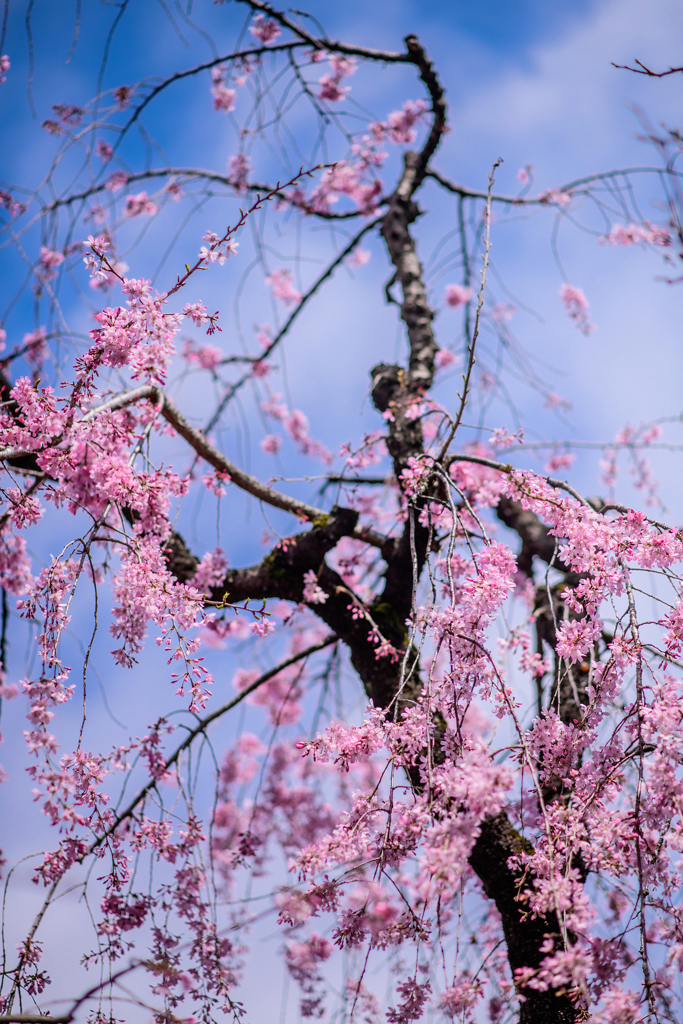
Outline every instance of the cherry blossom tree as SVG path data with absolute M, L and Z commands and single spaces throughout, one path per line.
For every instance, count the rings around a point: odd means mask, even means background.
M 85 107 L 58 101 L 43 124 L 51 146 L 48 170 L 1 192 L 3 241 L 29 274 L 3 325 L 0 549 L 2 694 L 7 714 L 20 706 L 34 802 L 25 808 L 26 860 L 5 865 L 5 904 L 27 866 L 42 903 L 3 920 L 1 1022 L 252 1020 L 244 974 L 263 951 L 254 937 L 263 919 L 277 932 L 271 944 L 298 993 L 302 1017 L 349 1021 L 636 1022 L 681 1020 L 683 792 L 682 531 L 662 521 L 647 451 L 661 444 L 661 423 L 627 427 L 601 448 L 604 497 L 584 496 L 566 479 L 576 448 L 559 436 L 533 443 L 501 419 L 512 375 L 562 417 L 568 404 L 530 361 L 510 325 L 515 305 L 498 301 L 490 283 L 499 222 L 520 211 L 547 218 L 549 231 L 601 222 L 600 244 L 646 248 L 672 284 L 683 252 L 678 131 L 644 126 L 659 156 L 653 167 L 601 172 L 536 194 L 531 167 L 520 170 L 518 195 L 498 191 L 499 162 L 482 170 L 484 189 L 452 182 L 438 152 L 450 122 L 444 86 L 422 40 L 409 35 L 392 53 L 329 39 L 315 19 L 240 0 L 248 22 L 234 49 L 157 78 L 102 91 Z M 396 360 L 352 367 L 372 403 L 370 431 L 350 413 L 343 435 L 323 443 L 288 393 L 285 354 L 311 309 L 322 334 L 327 330 L 326 286 L 342 272 L 358 280 L 372 252 L 386 261 L 388 281 L 376 303 L 393 307 L 401 333 Z M 223 169 L 166 162 L 144 127 L 150 109 L 189 83 L 203 83 L 207 124 L 233 127 L 236 147 Z M 50 1000 L 50 949 L 40 935 L 75 891 L 92 925 L 75 935 L 70 1000 Z M 96 674 L 110 695 L 126 672 L 155 711 L 126 742 L 111 742 L 106 703 L 92 692 Z M 420 255 L 421 226 L 447 196 L 451 253 L 438 292 Z M 564 278 L 556 295 L 581 340 L 595 329 L 586 291 Z M 372 82 L 387 67 L 398 75 L 405 98 L 397 109 L 370 114 Z M 616 501 L 620 453 L 628 456 L 648 514 Z M 261 474 L 252 473 L 234 423 L 248 425 Z M 50 842 L 36 855 L 29 820 L 43 815 Z M 437 308 L 459 322 L 455 339 L 434 329 Z M 266 548 L 251 564 L 233 565 L 233 550 L 254 551 Z M 13 73 L 12 52 L 0 59 L 3 84 Z M 10 763 L 5 788 L 26 784 Z M 660 220 L 640 212 L 655 198 Z M 376 331 L 367 313 L 367 351 Z

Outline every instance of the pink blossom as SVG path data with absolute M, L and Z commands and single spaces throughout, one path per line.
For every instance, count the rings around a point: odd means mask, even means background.
M 350 86 L 342 86 L 341 83 L 344 77 L 355 73 L 357 67 L 355 59 L 336 54 L 330 56 L 330 63 L 332 67 L 332 74 L 326 74 L 319 79 L 319 98 L 329 102 L 338 102 L 344 98 L 350 90 Z
M 127 197 L 125 212 L 127 216 L 136 216 L 140 215 L 149 216 L 156 214 L 158 208 L 155 203 L 149 199 L 146 192 L 143 191 L 135 195 L 131 195 Z
M 441 370 L 458 363 L 460 361 L 460 357 L 449 349 L 442 348 L 436 353 L 435 360 L 435 366 Z
M 430 995 L 431 987 L 429 982 L 422 985 L 413 980 L 397 984 L 397 990 L 403 999 L 396 1009 L 391 1007 L 387 1013 L 388 1024 L 409 1024 L 409 1022 L 419 1020 L 422 1016 L 424 1007 Z
M 454 308 L 469 302 L 473 294 L 472 288 L 456 284 L 451 284 L 446 286 L 445 299 L 448 305 Z
M 557 452 L 550 456 L 545 466 L 546 471 L 550 473 L 567 469 L 572 467 L 576 459 L 576 455 L 570 452 Z
M 609 233 L 601 238 L 602 242 L 624 246 L 639 244 L 660 247 L 669 247 L 672 243 L 671 231 L 667 228 L 652 224 L 646 221 L 641 225 L 631 223 L 627 225 L 616 224 Z
M 43 515 L 43 511 L 37 499 L 24 493 L 17 488 L 8 488 L 6 494 L 10 504 L 9 519 L 18 530 L 26 527 L 35 525 Z
M 462 1020 L 473 1020 L 471 1013 L 472 1009 L 483 995 L 483 985 L 480 979 L 472 980 L 469 975 L 465 974 L 453 985 L 444 990 L 439 1001 L 439 1005 L 446 1015 L 453 1019 L 458 1018 Z
M 308 570 L 303 577 L 304 582 L 303 599 L 305 603 L 312 604 L 321 604 L 327 601 L 329 595 L 322 590 L 318 585 L 318 578 L 313 570 Z
M 265 46 L 274 41 L 281 35 L 281 30 L 276 21 L 269 19 L 264 13 L 259 13 L 254 18 L 250 26 L 249 30 L 253 38 Z
M 334 73 L 335 77 L 341 78 L 355 74 L 357 70 L 357 60 L 353 57 L 338 53 L 334 53 L 329 56 L 329 61 Z
M 601 635 L 602 623 L 598 620 L 582 619 L 559 623 L 558 631 L 557 654 L 575 663 L 583 659 L 588 653 L 592 645 L 597 642 Z
M 39 272 L 39 276 L 46 281 L 55 277 L 56 269 L 63 263 L 65 258 L 62 252 L 55 251 L 41 245 L 40 250 L 40 257 L 38 262 Z
M 119 109 L 125 109 L 133 94 L 133 89 L 125 84 L 114 89 L 113 95 Z
M 371 254 L 368 250 L 364 250 L 359 247 L 357 247 L 349 257 L 347 262 L 351 266 L 363 266 L 370 260 Z
M 273 371 L 274 367 L 273 365 L 263 360 L 256 360 L 252 363 L 251 374 L 254 378 L 262 379 L 269 375 Z
M 360 184 L 355 189 L 353 195 L 360 211 L 366 216 L 372 216 L 376 213 L 380 199 L 382 195 L 382 184 L 378 179 L 369 184 Z
M 130 365 L 136 378 L 143 377 L 163 382 L 170 357 L 174 352 L 173 338 L 180 325 L 181 319 L 180 315 L 164 313 L 163 306 L 166 300 L 163 296 L 152 296 L 149 281 L 124 278 L 121 287 L 127 297 L 126 308 L 107 308 L 94 316 L 100 326 L 89 333 L 94 345 L 77 362 L 79 372 L 85 377 L 101 364 L 113 366 Z
M 280 451 L 282 443 L 282 439 L 279 435 L 273 434 L 267 434 L 260 443 L 263 451 L 268 454 L 275 455 Z
M 205 345 L 195 348 L 193 344 L 190 340 L 186 339 L 184 343 L 183 352 L 183 356 L 188 362 L 198 364 L 201 368 L 213 371 L 220 365 L 223 359 L 223 354 L 220 349 L 210 345 Z M 194 322 L 203 322 L 203 313 L 197 313 L 197 318 Z M 193 314 L 187 314 L 187 306 L 184 311 L 188 316 Z M 192 316 L 193 321 L 196 318 Z
M 523 432 L 520 428 L 513 434 L 509 433 L 506 427 L 494 429 L 488 443 L 496 449 L 507 449 L 515 445 L 524 443 L 524 436 Z
M 312 438 L 309 433 L 309 425 L 307 417 L 299 410 L 295 409 L 290 411 L 287 406 L 281 403 L 279 394 L 275 394 L 267 401 L 260 404 L 266 415 L 283 423 L 291 438 L 297 446 L 301 453 L 309 457 L 317 458 L 326 463 L 331 462 L 332 456 L 326 447 Z
M 108 162 L 111 158 L 113 154 L 113 149 L 111 145 L 103 139 L 99 139 L 97 145 L 97 154 L 104 163 Z
M 39 368 L 48 354 L 47 333 L 45 327 L 40 327 L 32 332 L 25 334 L 22 340 L 22 346 L 26 352 L 26 359 L 34 368 Z
M 400 912 L 398 908 L 392 901 L 388 892 L 378 882 L 365 882 L 354 887 L 351 891 L 348 898 L 348 905 L 359 918 L 362 914 L 361 928 L 368 930 L 373 936 L 377 936 L 393 924 L 399 916 Z
M 414 127 L 425 118 L 428 108 L 424 100 L 405 101 L 401 111 L 394 111 L 388 115 L 388 135 L 392 142 L 399 144 L 412 144 L 418 135 Z
M 571 193 L 556 189 L 551 189 L 546 191 L 539 196 L 539 201 L 544 204 L 549 205 L 555 205 L 561 208 L 571 205 L 572 197 Z
M 560 297 L 566 308 L 570 318 L 574 320 L 581 333 L 587 336 L 595 329 L 595 325 L 591 323 L 588 317 L 589 304 L 582 289 L 566 283 L 560 287 Z
M 128 175 L 122 171 L 116 171 L 111 174 L 107 180 L 106 185 L 107 190 L 114 192 L 125 186 L 128 181 Z
M 320 99 L 330 102 L 338 102 L 344 99 L 350 88 L 342 86 L 332 75 L 327 74 L 322 76 L 319 80 L 320 89 L 318 94 Z
M 301 293 L 293 287 L 292 273 L 286 269 L 276 269 L 265 280 L 266 285 L 270 287 L 276 299 L 282 301 L 284 305 L 289 306 L 300 301 L 301 297 Z
M 283 889 L 275 896 L 275 903 L 279 910 L 279 923 L 284 922 L 293 925 L 303 924 L 316 910 L 320 902 L 306 893 L 293 889 Z
M 328 940 L 313 934 L 303 942 L 290 941 L 285 948 L 285 959 L 289 973 L 302 989 L 301 1012 L 302 1017 L 321 1017 L 324 1011 L 323 994 L 316 988 L 321 979 L 317 963 L 329 959 L 333 948 Z
M 234 188 L 239 192 L 243 191 L 247 183 L 247 180 L 251 167 L 246 155 L 241 152 L 229 158 L 228 162 L 229 174 L 229 179 Z
M 615 987 L 607 991 L 603 997 L 604 1008 L 593 1014 L 594 1024 L 638 1024 L 642 1021 L 641 1000 L 634 992 L 628 991 Z
M 239 242 L 229 238 L 223 242 L 219 238 L 213 231 L 207 231 L 202 239 L 208 244 L 201 247 L 198 258 L 203 259 L 205 266 L 217 262 L 222 266 L 231 255 L 236 255 L 239 247 Z
M 199 565 L 192 582 L 195 587 L 205 593 L 209 593 L 213 587 L 218 586 L 224 580 L 228 566 L 228 561 L 222 548 L 218 547 L 214 551 L 206 553 Z
M 218 498 L 222 497 L 226 492 L 226 487 L 230 480 L 230 475 L 220 469 L 205 475 L 202 478 L 204 485 Z
M 229 113 L 235 110 L 236 90 L 226 86 L 225 81 L 225 70 L 221 64 L 212 69 L 212 82 L 211 93 L 213 97 L 213 104 L 214 110 Z
M 11 63 L 8 55 L 2 55 L 0 58 L 0 83 L 6 82 L 6 78 L 5 73 L 11 68 Z
M 275 624 L 269 620 L 264 618 L 259 618 L 254 624 L 251 631 L 255 635 L 261 637 L 265 637 L 275 631 Z
M 517 311 L 517 307 L 510 303 L 506 304 L 496 304 L 491 311 L 491 316 L 494 322 L 498 324 L 503 324 L 510 321 Z
M 563 411 L 571 411 L 572 406 L 570 402 L 553 392 L 549 392 L 545 397 L 544 408 L 549 409 L 560 409 Z
M 259 330 L 256 335 L 256 339 L 263 348 L 269 348 L 273 340 L 272 331 L 270 327 L 266 325 Z

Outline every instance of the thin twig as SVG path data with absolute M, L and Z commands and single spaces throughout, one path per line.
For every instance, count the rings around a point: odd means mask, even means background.
M 500 157 L 494 164 L 488 178 L 489 183 L 487 195 L 485 218 L 485 244 L 481 274 L 481 281 L 478 296 L 476 313 L 472 338 L 469 348 L 467 368 L 463 377 L 463 389 L 460 398 L 460 405 L 453 424 L 437 458 L 437 463 L 441 462 L 454 438 L 462 420 L 469 395 L 471 377 L 475 362 L 475 350 L 479 332 L 479 328 L 488 268 L 490 260 L 490 229 L 491 195 L 496 171 L 502 162 Z

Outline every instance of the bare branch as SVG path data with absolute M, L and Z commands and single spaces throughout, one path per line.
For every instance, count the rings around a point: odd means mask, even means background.
M 473 332 L 468 348 L 468 357 L 466 369 L 463 375 L 463 386 L 459 407 L 454 420 L 437 458 L 437 462 L 441 462 L 454 438 L 461 423 L 465 410 L 470 390 L 470 383 L 475 361 L 476 343 L 478 339 L 480 321 L 490 257 L 491 244 L 490 239 L 491 204 L 491 194 L 494 181 L 495 173 L 502 160 L 498 159 L 494 164 L 489 176 L 489 184 L 487 193 L 485 213 L 485 229 L 483 261 Z
M 326 517 L 327 513 L 323 510 L 275 491 L 250 474 L 242 470 L 220 453 L 207 439 L 203 433 L 191 426 L 188 422 L 170 401 L 165 400 L 161 413 L 167 421 L 191 446 L 212 467 L 228 474 L 231 480 L 239 487 L 265 503 L 296 515 L 300 519 L 313 522 Z M 353 536 L 381 549 L 387 540 L 368 528 L 357 527 Z
M 577 179 L 558 187 L 554 192 L 567 194 L 572 193 L 577 194 L 576 190 L 583 186 L 602 181 L 639 174 L 664 174 L 675 177 L 683 177 L 683 173 L 672 168 L 652 167 L 631 167 L 596 174 Z M 487 191 L 472 189 L 452 182 L 439 172 L 429 166 L 425 172 L 425 176 L 434 180 L 447 191 L 465 198 L 486 200 L 488 196 Z M 553 205 L 553 199 L 546 193 L 542 193 L 538 196 L 532 197 L 522 197 L 508 196 L 491 193 L 491 202 L 512 205 L 534 205 L 548 206 Z
M 674 68 L 670 66 L 668 70 L 661 72 L 655 72 L 646 67 L 641 61 L 635 59 L 635 62 L 638 67 L 632 67 L 625 65 L 618 65 L 611 61 L 612 66 L 618 69 L 624 69 L 634 73 L 656 78 L 662 78 L 672 74 L 683 73 L 683 67 Z
M 285 15 L 261 0 L 240 0 L 254 10 L 265 14 L 295 34 L 303 42 L 316 49 L 322 49 L 332 52 L 337 52 L 382 62 L 397 63 L 413 63 L 411 55 L 373 49 L 365 47 L 352 46 L 324 38 L 318 38 L 312 35 Z

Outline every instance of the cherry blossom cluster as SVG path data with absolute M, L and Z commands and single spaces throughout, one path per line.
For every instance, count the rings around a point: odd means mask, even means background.
M 231 238 L 226 239 L 222 239 L 212 231 L 207 231 L 202 239 L 206 244 L 202 246 L 199 252 L 199 257 L 205 266 L 217 262 L 222 266 L 230 256 L 236 254 L 239 247 L 239 243 Z
M 668 228 L 658 225 L 654 225 L 648 222 L 641 224 L 630 223 L 625 225 L 621 224 L 615 225 L 607 235 L 603 236 L 601 241 L 614 245 L 626 246 L 639 244 L 665 248 L 672 245 L 672 237 L 671 232 Z
M 214 110 L 229 113 L 233 111 L 235 107 L 237 93 L 235 89 L 231 88 L 226 85 L 226 70 L 222 65 L 218 65 L 211 69 L 212 84 L 211 89 Z
M 335 103 L 344 99 L 350 90 L 351 86 L 341 85 L 345 78 L 354 74 L 357 69 L 357 62 L 354 58 L 334 53 L 328 57 L 331 68 L 331 72 L 324 75 L 319 79 L 319 99 L 329 102 Z
M 277 23 L 262 13 L 255 16 L 249 30 L 254 39 L 261 43 L 265 46 L 274 41 L 281 35 L 281 31 Z
M 277 916 L 285 968 L 299 991 L 302 1017 L 323 1018 L 328 982 L 344 952 L 344 1007 L 350 1021 L 379 1022 L 370 964 L 393 962 L 397 977 L 384 1019 L 403 1024 L 442 1015 L 460 1024 L 511 1019 L 519 1000 L 547 991 L 572 1000 L 578 1014 L 609 1024 L 680 1018 L 676 979 L 683 966 L 682 864 L 683 756 L 683 532 L 631 510 L 582 499 L 567 483 L 494 461 L 496 450 L 519 449 L 525 434 L 501 426 L 438 453 L 451 416 L 420 387 L 400 388 L 375 430 L 340 447 L 341 475 L 326 475 L 364 524 L 286 576 L 287 601 L 269 596 L 285 552 L 305 553 L 327 528 L 326 516 L 279 543 L 244 575 L 260 596 L 231 604 L 229 557 L 217 538 L 195 554 L 184 550 L 176 518 L 190 489 L 223 513 L 245 473 L 218 469 L 199 415 L 183 426 L 166 387 L 183 323 L 216 335 L 220 318 L 193 294 L 176 301 L 191 275 L 237 254 L 236 227 L 204 234 L 192 268 L 161 294 L 115 257 L 116 230 L 102 205 L 87 211 L 97 233 L 78 244 L 46 231 L 32 267 L 40 312 L 16 355 L 29 367 L 3 394 L 0 422 L 5 474 L 0 494 L 0 585 L 32 629 L 37 656 L 15 684 L 0 665 L 0 698 L 23 698 L 33 797 L 56 838 L 33 864 L 34 880 L 49 892 L 77 865 L 96 866 L 95 949 L 83 959 L 106 975 L 141 942 L 150 948 L 134 965 L 148 971 L 156 1024 L 243 1015 L 235 998 L 254 909 Z M 114 664 L 136 672 L 150 633 L 186 718 L 180 731 L 160 717 L 143 735 L 103 753 L 84 740 L 90 650 L 83 660 L 83 727 L 65 748 L 82 676 L 63 662 L 81 591 L 106 585 L 112 598 L 106 614 Z M 433 110 L 420 98 L 345 136 L 343 158 L 326 166 L 309 192 L 297 177 L 267 195 L 292 218 L 314 214 L 374 217 L 393 192 L 379 180 L 388 145 L 412 146 Z M 262 451 L 277 456 L 287 435 L 298 453 L 332 465 L 333 455 L 311 436 L 309 420 L 261 380 L 277 368 L 265 361 L 315 288 L 278 265 L 264 281 L 287 315 L 284 331 L 256 328 L 262 355 L 225 355 L 220 347 L 182 338 L 184 364 L 208 371 L 222 409 L 245 381 L 253 385 L 264 416 L 282 429 L 263 438 Z M 120 297 L 98 311 L 64 384 L 42 384 L 59 321 L 41 314 L 77 251 L 95 289 L 120 289 Z M 509 928 L 473 870 L 491 831 L 509 826 L 505 870 L 513 873 L 519 919 L 548 925 L 533 964 L 511 970 L 504 951 Z M 159 195 L 127 192 L 140 175 L 98 166 L 98 191 L 127 218 L 150 217 L 192 190 L 174 171 Z M 358 60 L 305 42 L 289 49 L 325 72 L 307 88 L 318 112 L 339 118 Z M 642 450 L 655 446 L 660 426 L 623 427 L 602 455 L 605 484 L 614 488 L 622 448 L 631 458 L 633 482 L 651 504 L 658 501 L 656 480 Z M 214 110 L 231 115 L 248 75 L 261 76 L 265 62 L 260 52 L 210 68 Z M 31 562 L 32 539 L 49 506 L 75 521 L 75 538 L 40 564 Z M 50 983 L 32 932 L 9 975 L 20 992 L 35 997 Z M 671 249 L 676 230 L 644 222 L 615 225 L 601 242 Z M 237 194 L 248 192 L 257 130 L 243 129 L 222 180 Z M 497 518 L 512 503 L 544 556 L 517 557 Z M 205 649 L 231 646 L 240 660 L 220 702 Z M 583 290 L 565 282 L 559 294 L 567 314 L 584 336 L 594 329 Z M 367 687 L 354 709 L 342 706 L 337 683 L 347 666 L 344 644 Z M 87 111 L 61 102 L 43 127 L 67 141 Z M 259 12 L 248 27 L 258 51 L 277 42 L 287 22 Z M 441 303 L 466 315 L 475 297 L 469 268 L 462 282 L 446 284 Z M 163 435 L 196 446 L 181 472 L 156 459 Z M 222 752 L 208 727 L 236 704 L 245 716 Z M 385 599 L 399 558 L 404 559 L 407 600 L 400 616 Z M 508 343 L 515 306 L 490 303 L 486 323 Z M 215 787 L 203 805 L 198 798 L 205 749 L 215 755 Z M 572 466 L 571 444 L 557 443 L 545 463 L 552 474 Z M 570 188 L 543 192 L 540 203 L 565 212 L 574 198 Z M 302 507 L 251 480 L 251 492 L 295 512 Z M 370 258 L 357 239 L 338 262 L 360 267 Z M 388 470 L 401 431 L 418 442 Z M 222 377 L 227 364 L 247 365 L 233 391 Z M 452 367 L 460 356 L 444 347 L 433 356 L 436 368 Z M 93 137 L 92 151 L 107 165 L 116 147 Z M 133 87 L 119 86 L 112 100 L 123 111 L 134 99 Z M 0 192 L 0 206 L 10 218 L 24 211 L 9 193 Z M 669 589 L 644 605 L 644 579 Z M 567 410 L 566 400 L 542 390 L 548 408 Z M 485 392 L 498 379 L 484 369 L 477 381 Z M 517 177 L 531 186 L 530 164 Z M 11 64 L 0 57 L 0 81 Z
M 456 554 L 440 569 L 448 603 L 418 609 L 419 629 L 430 638 L 438 656 L 417 704 L 396 721 L 371 705 L 362 725 L 332 724 L 313 741 L 297 744 L 316 763 L 334 763 L 342 775 L 378 759 L 421 773 L 424 785 L 408 799 L 356 792 L 332 829 L 298 851 L 292 862 L 305 886 L 277 897 L 282 920 L 295 930 L 326 911 L 337 916 L 336 943 L 375 948 L 424 940 L 437 921 L 424 910 L 452 902 L 468 874 L 468 860 L 482 824 L 506 808 L 515 816 L 516 793 L 526 772 L 524 827 L 534 837 L 533 852 L 519 852 L 519 871 L 530 882 L 519 894 L 531 914 L 557 914 L 565 937 L 562 950 L 549 939 L 542 967 L 518 974 L 517 985 L 534 989 L 568 987 L 577 999 L 602 1003 L 604 1020 L 620 1002 L 617 978 L 625 979 L 631 963 L 593 931 L 597 910 L 571 857 L 578 845 L 589 868 L 619 887 L 621 877 L 639 875 L 638 844 L 649 850 L 646 884 L 657 889 L 657 905 L 665 916 L 676 912 L 665 897 L 673 879 L 664 849 L 676 836 L 662 840 L 679 784 L 670 773 L 681 755 L 677 731 L 683 716 L 681 682 L 649 666 L 659 680 L 645 703 L 637 703 L 625 727 L 614 721 L 614 701 L 644 653 L 628 626 L 608 644 L 602 661 L 595 655 L 605 630 L 599 609 L 605 595 L 611 600 L 627 599 L 630 567 L 672 567 L 683 559 L 683 539 L 677 531 L 662 532 L 633 511 L 610 520 L 531 473 L 502 473 L 472 464 L 456 463 L 451 472 L 482 513 L 504 492 L 544 519 L 558 539 L 558 558 L 583 576 L 577 587 L 562 594 L 567 616 L 558 623 L 557 654 L 568 673 L 589 659 L 591 676 L 583 721 L 565 725 L 551 707 L 537 719 L 528 735 L 519 729 L 513 694 L 500 665 L 489 651 L 488 628 L 514 588 L 515 560 L 507 546 L 496 541 L 485 544 L 473 560 Z M 644 769 L 643 809 L 647 808 L 647 826 L 634 824 L 630 810 L 615 818 L 611 802 L 638 736 L 655 751 Z M 477 696 L 502 720 L 510 720 L 518 737 L 518 755 L 503 767 L 491 759 L 480 723 L 465 726 Z M 484 981 L 461 971 L 439 996 L 439 1006 L 451 1016 L 470 1013 L 483 997 Z M 319 995 L 316 963 L 310 952 L 318 938 L 312 933 L 292 948 L 293 973 L 313 1014 Z M 413 980 L 400 990 L 402 999 L 391 1019 L 418 1019 L 431 998 L 430 985 Z M 547 660 L 531 650 L 529 634 L 521 631 L 507 649 L 520 651 L 520 670 L 540 679 L 550 670 Z M 683 636 L 683 615 L 678 606 L 660 622 L 667 658 L 679 657 Z M 387 885 L 371 879 L 373 870 L 391 874 L 410 907 L 421 907 L 419 921 Z M 444 763 L 429 757 L 436 744 L 435 713 L 448 724 L 439 744 L 446 755 Z M 490 1011 L 501 1012 L 511 986 L 497 984 Z M 554 802 L 544 795 L 561 783 L 572 795 L 571 802 Z M 249 849 L 262 851 L 267 841 L 251 822 Z M 320 878 L 326 885 L 339 876 L 333 900 L 321 901 Z M 239 839 L 236 809 L 219 817 Z M 238 843 L 229 861 L 235 866 L 242 854 Z
M 589 305 L 588 301 L 582 289 L 565 282 L 560 289 L 560 297 L 565 307 L 570 318 L 575 322 L 577 327 L 581 333 L 587 336 L 595 329 L 595 325 L 591 323 L 588 315 Z
M 270 418 L 281 423 L 291 439 L 301 453 L 308 457 L 318 459 L 327 464 L 333 461 L 331 454 L 324 445 L 310 437 L 309 430 L 309 422 L 304 413 L 297 409 L 290 410 L 281 400 L 281 394 L 273 394 L 269 399 L 261 403 L 262 410 Z M 277 435 L 268 435 L 263 444 L 264 450 L 272 454 L 276 454 L 280 446 L 280 440 Z

